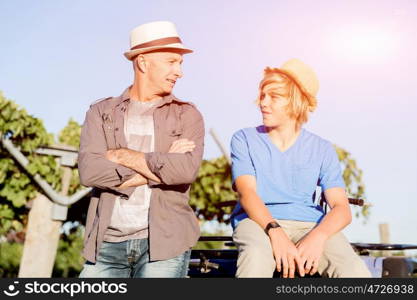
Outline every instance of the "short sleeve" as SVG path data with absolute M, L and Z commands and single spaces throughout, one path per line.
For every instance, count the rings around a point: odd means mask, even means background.
M 234 187 L 235 180 L 240 176 L 245 175 L 251 175 L 255 176 L 256 174 L 251 157 L 250 158 L 248 143 L 246 137 L 242 129 L 234 134 L 231 140 L 231 149 L 232 171 L 232 182 Z
M 337 187 L 345 188 L 345 184 L 341 172 L 341 167 L 339 159 L 334 147 L 329 141 L 326 145 L 324 152 L 324 157 L 322 165 L 320 171 L 320 186 L 322 189 L 324 191 L 330 188 Z

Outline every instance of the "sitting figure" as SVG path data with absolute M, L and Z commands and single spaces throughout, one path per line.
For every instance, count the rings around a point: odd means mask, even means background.
M 313 112 L 317 105 L 316 97 L 319 84 L 315 72 L 307 65 L 295 58 L 283 64 L 282 68 L 266 68 L 259 86 L 259 95 L 257 102 L 263 118 L 263 126 L 239 130 L 233 136 L 231 142 L 232 172 L 233 187 L 239 194 L 239 201 L 232 215 L 233 239 L 238 248 L 237 277 L 273 277 L 275 269 L 285 277 L 293 278 L 298 271 L 299 276 L 313 275 L 317 272 L 323 277 L 372 277 L 363 261 L 355 252 L 341 230 L 351 222 L 352 217 L 337 154 L 330 142 L 304 129 L 302 125 L 307 122 L 309 112 Z M 313 198 L 318 184 L 321 188 L 331 210 L 326 215 L 320 206 L 315 204 Z

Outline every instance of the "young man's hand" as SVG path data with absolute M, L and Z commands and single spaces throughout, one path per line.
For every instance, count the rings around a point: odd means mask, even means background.
M 318 232 L 312 231 L 311 232 L 304 237 L 304 238 L 297 242 L 296 246 L 301 259 L 301 264 L 304 268 L 305 273 L 312 275 L 316 273 L 318 269 L 318 264 L 324 250 L 324 246 L 326 241 L 326 237 Z
M 298 250 L 292 241 L 288 237 L 284 231 L 280 228 L 274 228 L 269 231 L 270 238 L 274 256 L 278 272 L 282 272 L 284 278 L 294 278 L 296 268 L 298 269 L 301 276 L 304 277 L 304 270 Z

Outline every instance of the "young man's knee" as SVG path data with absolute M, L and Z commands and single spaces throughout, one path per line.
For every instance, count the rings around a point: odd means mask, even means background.
M 254 245 L 248 245 L 243 248 L 239 249 L 239 258 L 241 257 L 249 260 L 260 261 L 267 261 L 269 262 L 273 260 L 273 255 L 272 251 L 270 247 L 265 247 Z
M 363 260 L 359 257 L 356 257 L 358 258 L 354 261 L 350 263 L 351 268 L 350 275 L 349 273 L 347 274 L 351 276 L 346 276 L 344 277 L 348 277 L 367 278 L 372 277 L 372 275 L 370 271 Z
M 356 257 L 354 258 L 345 260 L 342 264 L 337 265 L 334 269 L 333 274 L 329 274 L 329 277 L 350 278 L 367 278 L 372 277 L 371 273 L 364 262 L 363 261 L 360 257 Z
M 275 262 L 271 254 L 261 251 L 251 249 L 253 250 L 245 251 L 239 254 L 237 264 L 237 270 L 236 277 L 272 277 L 273 273 L 275 269 Z

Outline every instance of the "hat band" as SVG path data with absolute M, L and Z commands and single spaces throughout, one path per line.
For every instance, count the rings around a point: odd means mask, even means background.
M 135 46 L 130 49 L 133 50 L 150 47 L 166 45 L 174 43 L 182 43 L 181 39 L 178 37 L 166 37 L 168 38 L 163 38 L 140 44 Z

